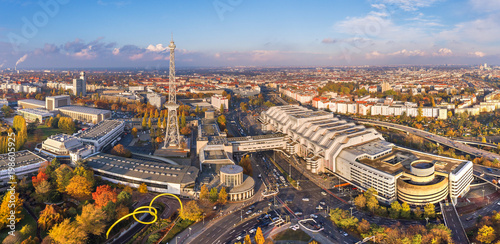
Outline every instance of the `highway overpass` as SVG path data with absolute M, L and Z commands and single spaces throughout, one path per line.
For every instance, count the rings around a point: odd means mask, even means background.
M 485 157 L 491 160 L 498 159 L 500 160 L 500 155 L 493 153 L 467 145 L 454 139 L 449 138 L 437 135 L 429 132 L 406 126 L 392 123 L 373 120 L 357 119 L 356 118 L 355 122 L 362 124 L 367 124 L 376 126 L 380 126 L 393 129 L 402 131 L 416 135 L 422 137 L 426 139 L 455 149 L 478 157 Z

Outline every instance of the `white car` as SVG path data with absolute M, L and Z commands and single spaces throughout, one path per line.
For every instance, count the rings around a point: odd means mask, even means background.
M 251 234 L 255 232 L 257 230 L 254 228 L 250 230 L 249 233 Z
M 323 191 L 320 193 L 325 196 L 327 195 L 327 193 Z
M 318 218 L 318 216 L 314 214 L 311 214 L 310 217 L 312 218 L 316 218 L 314 219 Z
M 235 239 L 240 240 L 242 239 L 242 236 L 239 236 Z
M 309 201 L 309 198 L 303 198 L 302 201 Z
M 500 205 L 500 202 L 498 202 L 497 205 Z
M 326 203 L 324 202 L 320 202 L 321 205 L 326 205 Z

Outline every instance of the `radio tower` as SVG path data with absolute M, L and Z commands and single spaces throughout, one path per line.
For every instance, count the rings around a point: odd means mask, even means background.
M 170 50 L 170 56 L 169 79 L 169 89 L 168 100 L 165 106 L 168 111 L 168 116 L 164 147 L 162 148 L 166 148 L 170 146 L 175 146 L 180 147 L 180 139 L 178 119 L 177 113 L 177 109 L 179 106 L 176 102 L 176 94 L 175 71 L 175 56 L 174 51 L 176 47 L 173 40 L 173 35 L 172 39 L 168 47 Z

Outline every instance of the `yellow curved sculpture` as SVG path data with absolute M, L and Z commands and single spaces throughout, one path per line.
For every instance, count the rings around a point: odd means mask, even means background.
M 160 197 L 163 196 L 172 196 L 178 200 L 180 204 L 181 210 L 182 213 L 183 209 L 183 205 L 180 199 L 175 195 L 168 193 L 163 193 L 153 198 L 150 203 L 149 206 L 143 206 L 136 208 L 133 212 L 126 215 L 116 221 L 108 230 L 106 234 L 106 238 L 108 238 L 109 234 L 113 227 L 123 220 L 131 216 L 138 222 L 146 225 L 147 224 L 152 224 L 156 222 L 158 218 L 157 213 L 157 209 L 153 207 L 152 206 L 155 200 Z M 153 220 L 148 222 L 144 222 L 138 219 L 137 220 L 136 214 L 141 214 L 143 213 L 148 213 L 154 216 Z M 147 209 L 148 210 L 143 210 L 143 209 Z M 143 211 L 138 211 L 141 210 Z

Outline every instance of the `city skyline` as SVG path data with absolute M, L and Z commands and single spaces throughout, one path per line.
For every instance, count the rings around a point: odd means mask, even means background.
M 437 0 L 419 0 L 403 1 L 399 0 L 314 2 L 286 1 L 270 2 L 256 1 L 231 1 L 219 0 L 206 2 L 118 1 L 101 0 L 83 3 L 71 1 L 46 0 L 40 2 L 0 1 L 0 7 L 10 10 L 0 17 L 0 68 L 14 68 L 17 64 L 19 69 L 40 68 L 85 68 L 142 67 L 168 68 L 169 52 L 167 46 L 172 32 L 178 46 L 177 67 L 262 66 L 335 66 L 416 64 L 497 64 L 500 52 L 496 45 L 500 42 L 500 35 L 496 31 L 500 26 L 500 3 L 482 0 L 441 1 Z

